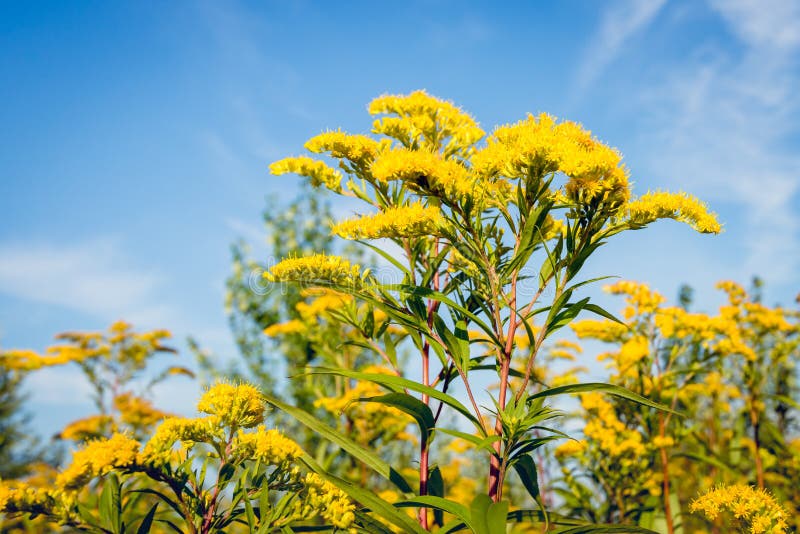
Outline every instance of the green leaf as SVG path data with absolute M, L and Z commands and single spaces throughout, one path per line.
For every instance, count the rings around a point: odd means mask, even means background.
M 409 415 L 415 419 L 419 426 L 423 443 L 430 443 L 431 432 L 435 426 L 434 416 L 430 408 L 420 400 L 406 393 L 391 393 L 377 397 L 361 398 L 358 401 L 379 403 L 395 408 Z
M 428 494 L 437 497 L 444 497 L 445 491 L 444 481 L 440 470 L 438 466 L 434 466 L 429 472 L 428 485 Z M 434 522 L 436 525 L 441 527 L 444 523 L 444 512 L 438 509 L 434 509 Z
M 444 498 L 428 495 L 430 496 L 419 496 L 395 503 L 399 507 L 421 507 L 441 510 L 455 516 L 474 532 L 478 532 L 474 527 L 471 517 L 470 510 L 462 504 Z
M 639 404 L 684 417 L 682 413 L 671 409 L 663 404 L 657 403 L 635 393 L 621 386 L 604 383 L 583 383 L 560 386 L 541 391 L 529 396 L 526 401 L 530 402 L 539 399 L 566 394 L 571 394 L 591 392 L 601 392 L 606 393 L 630 400 Z
M 537 470 L 535 462 L 529 453 L 514 458 L 513 466 L 529 494 L 533 499 L 537 499 L 540 493 Z
M 137 530 L 137 534 L 149 534 L 159 503 L 157 501 L 150 509 L 140 524 Z
M 479 436 L 445 428 L 440 428 L 436 431 L 458 438 L 463 439 L 475 445 L 477 449 L 486 451 L 492 453 L 494 452 L 493 443 L 502 439 L 502 436 L 495 435 L 493 434 L 483 438 Z
M 489 534 L 506 534 L 507 515 L 509 508 L 509 501 L 503 501 L 491 504 L 486 514 L 486 521 Z
M 299 408 L 287 404 L 271 396 L 263 394 L 265 401 L 290 415 L 298 421 L 322 437 L 337 445 L 349 454 L 360 461 L 391 482 L 401 491 L 405 493 L 413 493 L 412 489 L 404 477 L 374 452 L 365 448 L 327 425 L 316 417 Z
M 388 388 L 396 392 L 408 389 L 419 393 L 426 394 L 430 397 L 443 402 L 458 412 L 469 420 L 475 425 L 477 429 L 483 433 L 483 425 L 462 403 L 455 398 L 436 389 L 405 378 L 393 375 L 374 373 L 366 373 L 338 368 L 316 367 L 309 372 L 312 374 L 331 374 L 343 376 L 359 380 L 364 380 L 376 383 Z
M 120 485 L 118 477 L 112 473 L 105 480 L 100 498 L 99 509 L 101 521 L 115 534 L 120 534 L 121 528 L 120 520 L 121 504 Z
M 582 308 L 585 310 L 590 311 L 605 318 L 617 323 L 627 326 L 625 323 L 609 312 L 601 307 L 597 305 L 593 304 L 587 304 Z
M 487 514 L 492 503 L 491 498 L 485 494 L 477 494 L 470 505 L 470 517 L 472 521 L 472 529 L 475 534 L 490 534 L 488 524 Z

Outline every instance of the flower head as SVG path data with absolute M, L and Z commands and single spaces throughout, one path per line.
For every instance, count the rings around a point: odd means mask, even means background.
M 247 383 L 235 384 L 224 382 L 219 382 L 208 389 L 203 395 L 197 405 L 198 411 L 218 417 L 224 425 L 232 427 L 249 428 L 255 426 L 263 421 L 264 413 L 264 403 L 262 395 L 256 387 Z
M 410 237 L 437 235 L 439 226 L 444 222 L 441 212 L 438 207 L 426 207 L 421 203 L 417 202 L 409 205 L 388 208 L 376 214 L 343 221 L 334 225 L 331 232 L 347 239 L 405 238 Z

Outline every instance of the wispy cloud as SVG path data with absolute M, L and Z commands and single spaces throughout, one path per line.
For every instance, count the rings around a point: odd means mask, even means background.
M 743 0 L 725 1 L 712 0 L 710 4 L 721 16 L 739 43 L 739 53 L 730 48 L 703 51 L 668 76 L 658 88 L 647 93 L 647 110 L 661 110 L 652 125 L 660 138 L 656 149 L 648 155 L 653 173 L 663 183 L 668 180 L 708 199 L 728 203 L 741 213 L 742 241 L 739 245 L 738 277 L 745 279 L 754 274 L 767 274 L 772 281 L 783 283 L 790 281 L 800 266 L 800 221 L 796 210 L 800 185 L 800 155 L 787 148 L 798 131 L 800 99 L 796 89 L 800 83 L 797 54 L 800 49 L 800 6 L 793 0 L 755 1 Z
M 163 325 L 173 314 L 171 309 L 159 302 L 157 291 L 162 281 L 159 275 L 151 271 L 139 270 L 130 267 L 130 260 L 123 251 L 118 241 L 113 239 L 98 239 L 78 244 L 24 243 L 16 242 L 0 243 L 0 292 L 22 299 L 45 303 L 84 313 L 109 321 L 123 317 L 143 326 Z
M 617 58 L 623 50 L 625 44 L 650 24 L 665 4 L 667 0 L 622 0 L 610 6 L 603 12 L 599 27 L 594 37 L 590 40 L 583 58 L 577 71 L 575 89 L 576 96 L 582 95 L 602 74 Z

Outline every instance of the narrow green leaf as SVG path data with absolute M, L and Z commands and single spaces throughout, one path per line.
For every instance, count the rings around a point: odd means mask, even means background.
M 378 403 L 393 407 L 409 415 L 414 418 L 419 426 L 423 443 L 430 443 L 430 434 L 435 426 L 434 416 L 430 408 L 420 400 L 406 393 L 391 393 L 377 397 L 361 398 L 358 401 Z
M 396 503 L 397 507 L 420 507 L 438 509 L 453 515 L 456 517 L 475 532 L 474 525 L 471 518 L 470 510 L 462 504 L 444 498 L 428 495 L 430 496 L 419 496 Z
M 331 374 L 345 376 L 359 380 L 364 380 L 380 384 L 393 391 L 397 392 L 407 389 L 421 393 L 426 394 L 430 397 L 443 402 L 454 409 L 473 423 L 479 431 L 483 432 L 483 427 L 480 421 L 459 401 L 455 398 L 436 389 L 399 376 L 375 373 L 366 373 L 338 368 L 315 367 L 309 372 L 312 374 Z
M 140 524 L 137 530 L 137 534 L 149 534 L 159 503 L 157 501 L 150 509 Z
M 525 488 L 533 499 L 537 499 L 540 493 L 537 469 L 534 461 L 530 454 L 525 454 L 514 459 L 513 466 L 520 478 Z
M 657 403 L 635 393 L 626 388 L 616 385 L 604 383 L 581 383 L 561 386 L 547 389 L 529 396 L 527 401 L 530 402 L 538 399 L 566 394 L 572 394 L 590 392 L 601 392 L 606 393 L 630 400 L 639 404 L 684 417 L 682 413 L 671 409 L 663 404 Z
M 299 408 L 287 404 L 275 398 L 265 394 L 264 398 L 266 402 L 287 413 L 322 437 L 335 444 L 354 457 L 394 484 L 401 491 L 405 493 L 414 493 L 405 478 L 374 452 L 365 448 L 327 425 L 316 417 Z

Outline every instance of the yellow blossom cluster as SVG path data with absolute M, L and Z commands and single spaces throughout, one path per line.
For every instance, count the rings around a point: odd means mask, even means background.
M 208 414 L 219 419 L 223 425 L 233 428 L 251 428 L 262 422 L 264 418 L 264 402 L 261 393 L 255 386 L 245 383 L 236 384 L 224 382 L 219 382 L 208 389 L 202 396 L 197 405 L 198 411 Z
M 173 447 L 178 442 L 182 442 L 187 448 L 198 442 L 206 442 L 221 441 L 224 436 L 224 430 L 220 425 L 220 420 L 216 417 L 189 418 L 177 417 L 169 417 L 161 422 L 143 449 L 141 458 L 143 463 L 159 465 L 168 463 L 173 457 Z
M 763 489 L 758 489 L 748 485 L 736 484 L 737 485 L 719 486 L 707 492 L 691 503 L 690 508 L 691 512 L 701 512 L 712 521 L 725 512 L 729 512 L 736 519 L 749 525 L 748 533 L 753 534 L 784 534 L 789 532 L 787 521 L 789 517 L 786 510 L 770 493 Z
M 656 291 L 652 290 L 647 284 L 631 281 L 620 281 L 616 283 L 604 286 L 604 290 L 610 294 L 619 295 L 625 295 L 625 299 L 628 306 L 624 309 L 623 313 L 626 319 L 630 319 L 635 316 L 639 316 L 656 312 L 662 304 L 666 301 L 665 297 Z
M 280 431 L 273 429 L 266 429 L 262 424 L 252 432 L 239 431 L 233 443 L 233 453 L 237 458 L 257 460 L 266 465 L 284 466 L 302 456 L 303 452 L 299 445 L 291 439 L 285 437 Z
M 683 192 L 677 193 L 671 193 L 662 191 L 648 192 L 648 193 L 628 203 L 624 209 L 627 220 L 636 225 L 646 225 L 659 219 L 670 218 L 687 224 L 699 232 L 704 233 L 720 233 L 722 229 L 715 214 L 708 211 L 706 204 L 694 197 Z
M 91 441 L 83 448 L 75 452 L 70 466 L 59 474 L 56 480 L 56 484 L 59 488 L 72 489 L 77 489 L 83 486 L 96 477 L 105 475 L 115 469 L 131 467 L 135 465 L 138 458 L 140 446 L 139 442 L 123 434 L 116 433 L 110 438 Z
M 269 272 L 264 272 L 264 277 L 271 281 L 280 282 L 288 281 L 303 282 L 322 282 L 343 285 L 352 284 L 357 285 L 362 282 L 362 275 L 359 265 L 353 265 L 347 260 L 341 257 L 323 254 L 316 254 L 311 256 L 285 259 L 271 268 Z
M 440 227 L 444 221 L 440 209 L 434 206 L 424 206 L 420 201 L 407 205 L 387 208 L 375 214 L 346 220 L 335 224 L 332 229 L 332 233 L 341 237 L 349 239 L 403 238 L 438 235 Z
M 76 501 L 76 495 L 75 491 L 34 486 L 27 483 L 16 481 L 0 481 L 0 513 L 8 514 L 21 513 L 29 513 L 33 516 L 44 515 L 55 518 L 64 523 L 73 517 L 72 509 Z
M 323 162 L 311 158 L 306 156 L 292 157 L 282 159 L 271 164 L 269 168 L 271 173 L 275 175 L 280 175 L 292 173 L 307 177 L 311 180 L 311 184 L 315 187 L 324 186 L 334 191 L 340 191 L 342 176 L 340 172 L 332 168 Z
M 114 418 L 109 415 L 99 414 L 79 419 L 68 424 L 58 435 L 59 439 L 78 441 L 84 441 L 99 438 L 105 436 L 109 429 L 114 427 Z
M 309 302 L 301 301 L 294 307 L 304 320 L 314 319 L 322 315 L 331 310 L 339 309 L 346 304 L 353 301 L 353 297 L 349 295 L 327 288 L 308 288 L 301 291 L 301 296 L 313 299 Z
M 571 323 L 570 326 L 577 336 L 581 339 L 589 338 L 607 342 L 616 342 L 625 336 L 629 331 L 628 326 L 611 321 L 603 320 L 586 319 Z
M 313 153 L 329 153 L 333 158 L 346 159 L 360 166 L 368 166 L 386 143 L 381 143 L 365 135 L 354 135 L 339 131 L 333 131 L 320 134 L 308 140 L 304 145 L 306 149 Z
M 302 321 L 295 319 L 283 322 L 274 324 L 266 328 L 263 333 L 269 337 L 276 337 L 284 335 L 301 334 L 307 331 L 307 325 Z
M 397 139 L 407 146 L 420 144 L 424 140 L 430 145 L 447 140 L 446 153 L 458 153 L 470 148 L 482 138 L 485 134 L 472 117 L 450 102 L 444 101 L 429 95 L 424 91 L 416 91 L 408 95 L 384 95 L 373 100 L 368 107 L 369 113 L 374 115 L 381 114 L 396 115 L 375 120 L 372 131 Z
M 584 435 L 595 442 L 602 450 L 611 456 L 619 458 L 622 466 L 630 465 L 636 457 L 644 454 L 646 449 L 642 436 L 638 431 L 629 429 L 618 418 L 614 410 L 614 406 L 598 393 L 589 393 L 581 396 L 581 406 L 592 414 L 584 428 Z
M 116 396 L 113 401 L 114 407 L 119 413 L 122 422 L 134 428 L 141 429 L 148 428 L 170 415 L 155 408 L 151 402 L 146 399 L 136 396 L 128 392 Z
M 627 171 L 621 161 L 622 157 L 618 152 L 592 137 L 591 132 L 584 130 L 579 124 L 568 121 L 557 124 L 554 117 L 544 113 L 537 116 L 529 115 L 526 119 L 515 124 L 499 127 L 488 139 L 487 146 L 476 153 L 472 160 L 474 169 L 483 176 L 504 176 L 513 179 L 533 173 L 540 175 L 561 172 L 570 178 L 564 189 L 567 196 L 573 202 L 587 203 L 598 199 L 614 207 L 626 202 L 630 195 Z
M 310 519 L 317 515 L 321 516 L 324 520 L 338 529 L 350 530 L 355 520 L 355 505 L 347 494 L 331 483 L 325 480 L 319 475 L 315 473 L 308 473 L 304 479 L 303 499 L 298 504 L 295 515 L 304 519 Z

